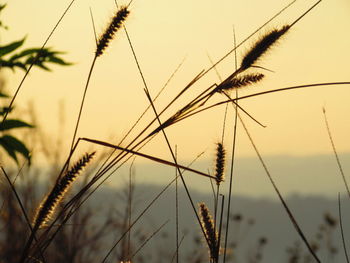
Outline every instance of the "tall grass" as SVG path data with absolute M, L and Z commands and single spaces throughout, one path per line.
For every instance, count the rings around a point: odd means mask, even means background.
M 79 112 L 75 122 L 71 146 L 59 173 L 54 181 L 54 185 L 34 211 L 33 206 L 29 211 L 25 209 L 13 183 L 3 168 L 3 173 L 22 210 L 22 215 L 27 221 L 27 230 L 23 234 L 24 241 L 15 262 L 48 262 L 50 249 L 65 232 L 65 228 L 80 214 L 85 204 L 103 184 L 133 157 L 148 159 L 154 163 L 176 168 L 176 176 L 137 214 L 132 214 L 133 186 L 131 180 L 127 193 L 127 207 L 124 217 L 124 222 L 121 233 L 112 243 L 105 244 L 103 256 L 94 262 L 111 262 L 117 260 L 123 262 L 133 261 L 136 254 L 140 252 L 158 233 L 166 223 L 159 227 L 137 248 L 132 251 L 131 231 L 150 208 L 155 205 L 169 187 L 180 180 L 185 191 L 193 216 L 203 240 L 202 246 L 206 247 L 208 252 L 207 261 L 215 263 L 220 262 L 227 262 L 227 241 L 230 237 L 230 229 L 229 222 L 234 171 L 236 146 L 235 142 L 236 134 L 242 131 L 248 136 L 249 140 L 291 223 L 314 261 L 319 262 L 323 261 L 318 254 L 285 200 L 264 159 L 243 118 L 245 116 L 263 126 L 246 108 L 238 103 L 243 100 L 267 94 L 289 90 L 334 85 L 350 85 L 350 82 L 337 82 L 306 84 L 238 96 L 237 90 L 243 90 L 247 87 L 260 84 L 269 72 L 258 64 L 266 57 L 273 54 L 273 50 L 276 44 L 288 41 L 288 33 L 292 31 L 297 23 L 302 23 L 302 19 L 322 1 L 317 2 L 305 11 L 301 12 L 298 18 L 285 25 L 266 31 L 266 26 L 295 2 L 293 1 L 255 31 L 207 69 L 194 76 L 190 82 L 164 105 L 159 105 L 146 80 L 141 61 L 127 28 L 129 14 L 132 14 L 132 5 L 116 7 L 115 15 L 97 40 L 95 53 L 91 55 L 92 61 L 79 106 Z M 84 114 L 83 110 L 90 81 L 94 73 L 94 68 L 98 66 L 96 62 L 106 51 L 115 34 L 121 34 L 124 32 L 143 84 L 142 92 L 149 105 L 120 142 L 108 142 L 101 139 L 78 137 L 78 130 L 81 118 Z M 233 147 L 230 153 L 224 147 L 224 139 L 217 144 L 214 173 L 202 171 L 180 163 L 174 148 L 174 143 L 168 135 L 169 128 L 198 114 L 202 114 L 223 104 L 232 105 L 235 114 Z M 195 86 L 202 85 L 201 80 L 231 54 L 251 39 L 255 40 L 243 56 L 240 64 L 218 83 L 214 83 L 208 86 L 200 87 L 200 91 L 191 93 Z M 199 211 L 191 193 L 191 189 L 185 176 L 185 172 L 217 184 L 216 190 L 213 186 L 214 209 L 211 217 L 208 205 L 200 202 Z M 70 164 L 83 143 L 93 148 L 101 148 L 108 152 L 107 157 L 101 155 L 99 161 L 94 163 L 96 168 L 91 177 L 87 177 L 83 184 L 69 195 L 67 191 L 74 185 L 78 174 L 91 160 L 95 153 L 87 154 L 70 168 Z M 158 136 L 162 136 L 166 147 L 171 157 L 171 161 L 146 153 L 141 150 Z M 178 230 L 181 211 L 176 211 L 176 241 L 169 250 L 176 256 L 176 261 L 180 262 L 181 243 Z M 224 204 L 225 197 L 220 190 L 221 185 L 229 185 L 228 204 Z M 10 105 L 14 102 L 31 68 L 30 66 L 20 83 Z M 69 5 L 43 45 L 44 48 L 47 41 L 73 3 Z M 119 258 L 115 258 L 115 252 L 120 246 L 123 252 Z M 325 119 L 334 151 L 337 156 L 328 125 L 327 119 Z M 230 169 L 225 169 L 226 159 L 230 159 Z M 31 225 L 27 214 L 35 214 Z M 266 242 L 262 241 L 258 248 L 259 252 Z M 347 185 L 343 171 L 341 170 L 345 185 Z M 226 170 L 230 170 L 230 175 L 225 177 Z M 182 103 L 174 112 L 173 107 Z M 225 228 L 225 239 L 221 238 Z M 149 110 L 153 117 L 146 115 Z M 110 230 L 110 222 L 105 226 Z M 175 201 L 177 209 L 179 200 Z M 95 216 L 94 212 L 87 216 Z M 262 35 L 257 38 L 257 32 Z M 232 92 L 237 92 L 233 98 Z M 223 137 L 226 125 L 224 124 Z M 266 32 L 261 34 L 261 29 Z M 3 121 L 7 118 L 5 114 Z M 146 124 L 139 121 L 143 120 Z

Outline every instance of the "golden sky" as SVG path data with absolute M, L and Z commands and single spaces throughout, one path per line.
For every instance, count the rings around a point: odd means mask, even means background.
M 153 96 L 158 92 L 181 61 L 186 60 L 156 103 L 156 108 L 161 109 L 197 74 L 211 65 L 208 55 L 215 61 L 233 48 L 233 25 L 236 32 L 237 42 L 241 41 L 291 1 L 259 0 L 234 1 L 230 0 L 211 1 L 207 0 L 176 1 L 160 0 L 134 0 L 130 7 L 131 15 L 125 22 L 150 91 Z M 350 86 L 332 86 L 276 93 L 242 101 L 242 106 L 267 127 L 261 128 L 244 115 L 245 121 L 262 153 L 266 155 L 307 155 L 332 153 L 323 119 L 322 106 L 326 107 L 335 142 L 340 153 L 349 151 L 350 111 Z M 262 83 L 240 91 L 241 95 L 267 90 L 302 84 L 341 81 L 349 81 L 350 41 L 350 2 L 346 0 L 324 1 L 294 27 L 258 64 L 273 71 L 256 70 L 265 74 L 266 78 Z M 59 103 L 64 102 L 66 119 L 62 136 L 69 146 L 89 68 L 94 55 L 94 37 L 89 10 L 91 6 L 98 34 L 102 31 L 115 10 L 114 0 L 87 1 L 76 0 L 47 46 L 67 52 L 63 58 L 76 64 L 70 67 L 53 67 L 53 74 L 34 69 L 21 90 L 17 103 L 24 107 L 28 101 L 34 102 L 40 122 L 45 130 L 57 137 L 59 128 Z M 124 32 L 120 31 L 116 36 L 104 55 L 97 60 L 89 88 L 78 135 L 116 142 L 120 139 L 148 104 L 143 89 L 143 85 Z M 2 32 L 2 43 L 27 36 L 26 47 L 41 45 L 70 1 L 58 1 L 36 0 L 30 1 L 10 0 L 1 18 L 11 29 Z M 167 130 L 171 143 L 178 146 L 180 159 L 190 160 L 203 150 L 207 150 L 207 156 L 212 157 L 214 145 L 221 137 L 224 107 L 220 107 L 182 122 Z M 270 24 L 267 29 L 284 25 L 292 22 L 316 1 L 297 1 L 285 12 Z M 219 81 L 216 72 L 212 71 L 189 91 L 170 111 L 167 117 L 196 94 L 210 85 Z M 163 137 L 159 136 L 145 148 L 146 152 L 170 159 Z M 241 125 L 238 129 L 238 156 L 255 156 Z M 224 78 L 234 71 L 234 56 L 231 55 L 216 68 Z M 24 73 L 19 71 L 14 76 L 10 71 L 7 75 L 7 88 L 13 92 Z M 238 61 L 259 34 L 237 51 Z M 233 111 L 230 107 L 227 133 L 232 134 Z M 141 126 L 154 117 L 151 111 Z M 227 135 L 226 147 L 231 145 L 231 135 Z

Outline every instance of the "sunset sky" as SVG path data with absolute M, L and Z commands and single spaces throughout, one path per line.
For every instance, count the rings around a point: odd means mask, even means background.
M 270 0 L 221 1 L 197 0 L 186 1 L 148 0 L 134 0 L 130 7 L 131 13 L 127 20 L 126 25 L 152 96 L 158 92 L 179 64 L 185 61 L 155 105 L 160 110 L 190 81 L 202 70 L 211 67 L 210 57 L 214 62 L 233 48 L 233 26 L 238 43 L 290 2 Z M 350 130 L 350 85 L 343 85 L 290 91 L 252 98 L 241 102 L 242 107 L 268 127 L 262 128 L 243 114 L 244 120 L 263 156 L 280 155 L 306 156 L 332 153 L 322 114 L 322 107 L 326 107 L 329 121 L 339 154 L 350 152 L 349 134 Z M 94 54 L 95 41 L 89 9 L 93 12 L 97 33 L 101 33 L 116 9 L 113 0 L 88 1 L 76 0 L 47 45 L 67 53 L 62 56 L 76 65 L 68 67 L 52 66 L 53 72 L 49 73 L 35 68 L 24 84 L 16 103 L 24 109 L 29 102 L 34 102 L 39 121 L 43 129 L 53 136 L 63 136 L 66 152 L 70 144 L 86 79 Z M 295 25 L 292 30 L 257 64 L 272 71 L 255 69 L 267 76 L 261 84 L 241 90 L 239 95 L 303 84 L 327 82 L 350 81 L 349 67 L 350 55 L 350 2 L 346 0 L 325 0 L 309 14 Z M 106 51 L 97 61 L 88 92 L 78 135 L 117 143 L 149 103 L 143 91 L 143 85 L 124 32 L 120 30 Z M 70 1 L 54 1 L 36 0 L 30 1 L 10 0 L 1 18 L 9 27 L 9 31 L 2 30 L 1 44 L 27 36 L 26 47 L 40 47 Z M 220 140 L 225 106 L 221 106 L 179 123 L 167 130 L 172 145 L 177 145 L 180 159 L 187 163 L 201 152 L 206 151 L 204 158 L 213 158 L 215 143 Z M 238 63 L 257 37 L 269 29 L 291 23 L 317 1 L 299 0 L 237 51 Z M 202 90 L 219 81 L 216 72 L 212 71 L 194 86 L 163 118 L 168 117 Z M 170 160 L 170 154 L 160 133 L 143 151 Z M 237 152 L 238 157 L 251 157 L 255 154 L 241 126 L 239 126 Z M 235 70 L 234 56 L 231 55 L 216 68 L 224 79 Z M 19 70 L 15 75 L 9 71 L 2 74 L 6 78 L 8 92 L 13 93 L 23 75 Z M 230 106 L 228 116 L 225 146 L 231 147 L 233 112 Z M 64 133 L 59 133 L 59 106 L 63 103 L 65 113 Z M 138 131 L 154 116 L 150 111 Z M 225 99 L 218 96 L 212 102 Z

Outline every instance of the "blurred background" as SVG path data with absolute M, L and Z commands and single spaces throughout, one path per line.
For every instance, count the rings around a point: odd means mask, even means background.
M 190 81 L 202 70 L 211 67 L 211 61 L 216 61 L 234 47 L 234 28 L 238 44 L 291 1 L 258 0 L 238 1 L 186 1 L 134 0 L 130 6 L 131 14 L 125 23 L 152 96 L 158 93 L 180 63 L 183 63 L 156 102 L 156 108 L 161 109 Z M 338 86 L 320 87 L 270 94 L 241 101 L 241 106 L 267 127 L 263 128 L 244 115 L 244 120 L 283 194 L 318 194 L 334 197 L 344 189 L 328 137 L 322 112 L 325 107 L 337 149 L 345 171 L 349 170 L 350 145 L 348 138 L 350 128 L 349 111 L 350 86 Z M 59 26 L 47 46 L 66 52 L 62 57 L 75 65 L 67 67 L 52 66 L 53 74 L 33 68 L 15 103 L 23 114 L 34 111 L 37 123 L 46 136 L 59 143 L 62 162 L 68 153 L 87 75 L 94 55 L 95 42 L 89 7 L 93 13 L 97 34 L 103 31 L 116 9 L 113 0 L 89 1 L 77 0 Z M 345 0 L 324 1 L 305 17 L 260 61 L 259 65 L 271 71 L 256 69 L 266 75 L 265 81 L 241 90 L 239 95 L 303 84 L 339 81 L 349 81 L 349 55 L 350 37 L 347 33 L 349 26 L 350 1 Z M 98 59 L 91 80 L 79 129 L 78 136 L 98 139 L 117 143 L 149 104 L 143 90 L 143 84 L 124 32 L 120 31 L 104 54 Z M 186 165 L 199 154 L 205 152 L 194 166 L 201 170 L 213 169 L 215 154 L 215 144 L 221 137 L 225 106 L 221 106 L 179 123 L 167 129 L 171 144 L 177 145 L 179 162 Z M 47 36 L 70 1 L 26 1 L 12 0 L 2 14 L 3 21 L 10 29 L 1 31 L 1 44 L 26 37 L 26 46 L 41 46 Z M 258 197 L 276 197 L 241 126 L 238 126 L 236 172 L 234 191 L 240 194 Z M 243 45 L 237 52 L 238 64 L 245 52 L 258 37 L 269 29 L 291 23 L 316 1 L 295 1 L 291 7 Z M 138 182 L 163 184 L 172 178 L 174 171 L 138 158 L 134 163 Z M 163 121 L 196 94 L 212 84 L 220 82 L 214 69 L 202 79 L 164 116 Z M 158 136 L 141 151 L 169 160 L 171 157 L 162 136 Z M 2 74 L 8 93 L 13 94 L 24 73 L 18 69 L 15 73 L 3 70 Z M 217 66 L 217 72 L 224 78 L 235 70 L 235 55 L 231 55 Z M 190 188 L 206 192 L 211 191 L 210 185 L 194 175 L 188 175 Z M 229 106 L 225 144 L 229 152 L 232 146 L 233 110 Z M 47 166 L 45 155 L 38 149 L 32 149 L 38 153 L 33 155 L 37 165 Z M 139 128 L 153 118 L 153 113 L 149 111 Z M 110 179 L 108 184 L 119 185 L 118 179 Z M 81 150 L 95 147 L 90 145 L 83 145 Z M 213 102 L 225 99 L 216 97 Z

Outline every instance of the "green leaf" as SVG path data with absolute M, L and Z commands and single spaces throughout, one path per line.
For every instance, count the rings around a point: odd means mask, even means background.
M 50 62 L 58 64 L 63 66 L 67 66 L 72 65 L 72 63 L 64 61 L 64 60 L 58 57 L 52 56 L 50 56 L 49 59 Z
M 8 98 L 9 96 L 7 94 L 3 93 L 0 91 L 0 97 L 3 98 Z
M 0 125 L 0 131 L 8 130 L 10 129 L 17 128 L 28 127 L 26 128 L 31 128 L 35 127 L 23 121 L 14 119 L 7 119 L 1 126 L 1 122 Z
M 21 62 L 17 61 L 8 61 L 0 59 L 0 67 L 7 67 L 13 69 L 16 67 L 18 67 L 24 70 L 26 70 L 26 69 L 25 65 Z
M 6 25 L 5 26 L 1 20 L 0 23 L 0 28 L 8 29 L 8 27 Z M 0 4 L 0 12 L 8 5 L 6 4 Z
M 0 4 L 0 11 L 2 11 L 7 5 L 8 4 Z
M 51 71 L 51 69 L 46 66 L 41 62 L 37 64 L 34 64 L 42 69 L 47 71 Z
M 16 154 L 14 150 L 6 141 L 7 140 L 2 137 L 0 137 L 0 146 L 2 146 L 6 151 L 11 158 L 15 160 L 14 161 L 18 164 L 18 160 Z
M 17 153 L 18 153 L 25 157 L 30 163 L 30 155 L 29 151 L 25 145 L 20 141 L 14 137 L 9 135 L 5 135 L 1 137 L 0 138 L 0 144 L 8 153 L 14 160 L 18 165 Z
M 13 61 L 23 57 L 25 56 L 32 55 L 34 56 L 39 52 L 40 48 L 29 48 L 31 49 L 26 49 L 17 54 L 16 54 L 11 57 L 10 57 L 9 61 Z
M 25 38 L 21 39 L 23 40 L 16 41 L 4 46 L 0 46 L 0 57 L 1 57 L 11 52 L 12 52 L 21 46 L 22 46 L 25 40 Z
M 6 115 L 5 114 L 6 112 L 11 113 L 14 108 L 15 107 L 8 108 L 10 107 L 0 107 L 0 116 Z

